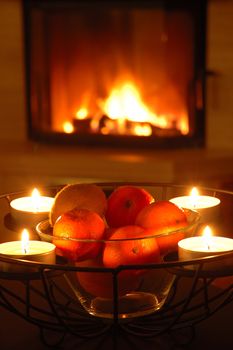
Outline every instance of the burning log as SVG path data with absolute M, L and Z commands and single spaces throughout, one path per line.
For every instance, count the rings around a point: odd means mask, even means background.
M 79 134 L 87 134 L 91 133 L 91 126 L 90 128 L 91 120 L 92 120 L 89 116 L 88 118 L 80 119 L 76 119 L 78 118 L 73 119 L 73 121 L 74 131 Z

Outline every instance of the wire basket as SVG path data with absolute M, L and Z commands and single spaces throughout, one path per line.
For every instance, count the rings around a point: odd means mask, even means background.
M 27 273 L 0 271 L 0 282 L 1 286 L 0 299 L 0 305 L 9 311 L 40 328 L 41 339 L 46 345 L 51 345 L 51 337 L 47 335 L 52 332 L 58 336 L 52 345 L 56 346 L 65 341 L 67 336 L 72 336 L 82 339 L 101 337 L 111 333 L 115 340 L 113 345 L 117 348 L 117 337 L 119 333 L 129 336 L 156 339 L 168 334 L 176 333 L 185 329 L 191 330 L 187 338 L 183 336 L 179 343 L 186 343 L 191 341 L 194 334 L 195 325 L 206 319 L 231 302 L 233 298 L 233 264 L 227 264 L 227 268 L 216 269 L 210 268 L 211 264 L 224 266 L 224 262 L 233 260 L 233 252 L 187 261 L 179 261 L 176 250 L 166 255 L 162 263 L 132 266 L 121 266 L 117 268 L 100 268 L 70 264 L 64 257 L 57 256 L 56 264 L 44 264 L 36 262 L 31 262 L 0 256 L 1 264 L 11 264 L 28 268 Z M 145 269 L 150 273 L 163 274 L 165 273 L 172 277 L 172 282 L 169 288 L 169 292 L 163 305 L 153 312 L 135 317 L 119 317 L 121 304 L 118 296 L 119 274 L 123 271 L 133 270 Z M 100 272 L 111 276 L 113 288 L 113 295 L 110 302 L 103 302 L 102 307 L 111 308 L 112 318 L 104 317 L 98 317 L 86 311 L 80 296 L 76 276 L 77 272 L 96 273 Z M 233 192 L 200 187 L 200 193 L 220 198 L 221 202 L 219 215 L 211 223 L 218 235 L 231 237 L 233 219 L 231 215 L 233 200 Z M 149 189 L 157 199 L 168 199 L 185 194 L 191 189 L 187 186 L 151 183 L 132 183 L 135 185 Z M 9 212 L 9 203 L 12 198 L 22 195 L 22 193 L 14 193 L 1 196 L 0 203 L 3 220 L 2 231 L 5 237 L 13 232 L 18 232 L 20 228 L 12 219 Z M 107 193 L 123 183 L 99 183 Z M 45 189 L 46 193 L 55 195 L 62 186 Z M 197 232 L 203 223 L 196 225 Z M 140 307 L 139 300 L 135 299 L 135 303 Z M 151 300 L 143 300 L 145 304 Z M 35 229 L 32 234 L 36 235 Z

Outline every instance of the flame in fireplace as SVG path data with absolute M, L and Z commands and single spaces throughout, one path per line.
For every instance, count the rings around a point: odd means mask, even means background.
M 88 109 L 84 107 L 80 108 L 76 113 L 76 118 L 79 119 L 84 119 L 88 117 Z
M 143 102 L 139 92 L 135 86 L 132 83 L 128 82 L 118 88 L 114 88 L 109 96 L 102 106 L 104 112 L 112 119 L 116 119 L 127 120 L 133 122 L 147 122 L 162 128 L 168 127 L 168 122 L 165 116 L 158 116 L 149 109 Z
M 63 126 L 63 130 L 64 132 L 70 134 L 68 133 L 73 133 L 74 131 L 74 127 L 72 123 L 68 121 L 64 122 Z
M 109 96 L 105 101 L 101 101 L 100 106 L 104 114 L 117 123 L 118 134 L 132 134 L 140 136 L 147 136 L 152 135 L 154 126 L 161 129 L 178 129 L 182 134 L 186 134 L 189 132 L 187 120 L 187 116 L 184 114 L 177 119 L 173 114 L 158 114 L 153 111 L 145 104 L 137 87 L 131 82 L 127 82 L 117 87 L 113 88 Z M 102 131 L 102 133 L 108 133 L 113 127 L 113 123 L 108 121 Z
M 75 131 L 78 133 L 83 132 L 88 130 L 93 133 L 112 134 L 126 135 L 149 136 L 156 133 L 159 130 L 169 129 L 174 130 L 183 134 L 187 134 L 189 131 L 186 113 L 164 113 L 158 114 L 146 105 L 136 85 L 129 81 L 112 88 L 108 97 L 104 100 L 97 100 L 98 110 L 94 111 L 94 112 L 89 109 L 87 104 L 81 106 L 76 112 L 74 118 L 75 127 L 72 128 L 71 123 L 67 122 L 63 124 L 63 130 L 67 133 L 71 133 Z

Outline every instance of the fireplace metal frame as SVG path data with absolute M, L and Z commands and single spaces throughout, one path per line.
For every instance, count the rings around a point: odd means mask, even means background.
M 109 6 L 109 3 L 117 5 L 130 6 L 133 4 L 139 6 L 155 6 L 163 4 L 167 11 L 183 9 L 192 12 L 195 24 L 195 45 L 194 43 L 195 53 L 194 57 L 195 63 L 194 71 L 195 81 L 193 81 L 194 100 L 201 99 L 202 103 L 201 109 L 195 109 L 195 129 L 192 135 L 184 135 L 168 137 L 166 136 L 159 137 L 151 136 L 139 136 L 105 135 L 97 134 L 83 135 L 69 134 L 54 132 L 47 132 L 35 129 L 32 120 L 32 110 L 30 72 L 31 66 L 30 48 L 31 34 L 31 21 L 30 14 L 32 9 L 36 7 L 47 9 L 53 6 L 79 6 L 86 1 L 79 0 L 74 1 L 49 0 L 45 1 L 39 0 L 22 0 L 23 12 L 24 35 L 25 45 L 25 70 L 27 117 L 27 132 L 29 140 L 50 144 L 60 144 L 73 145 L 114 147 L 133 148 L 162 149 L 185 148 L 197 148 L 205 146 L 205 142 L 206 86 L 206 34 L 207 12 L 207 0 L 144 0 L 125 1 L 119 0 L 109 2 L 106 0 L 88 0 L 88 3 L 98 5 Z

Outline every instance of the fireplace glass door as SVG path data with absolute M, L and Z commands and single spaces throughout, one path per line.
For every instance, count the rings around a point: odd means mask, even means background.
M 179 0 L 129 1 L 24 1 L 25 37 L 26 59 L 28 118 L 29 134 L 30 138 L 42 141 L 91 145 L 164 147 L 189 146 L 199 146 L 204 144 L 205 90 L 205 1 L 194 0 L 184 1 Z

